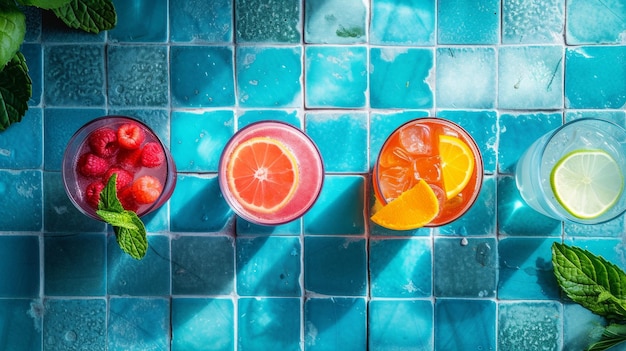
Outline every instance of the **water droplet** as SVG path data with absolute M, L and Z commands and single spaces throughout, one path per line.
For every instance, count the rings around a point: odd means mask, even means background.
M 67 331 L 64 337 L 66 341 L 70 342 L 74 342 L 77 340 L 77 336 L 76 332 L 72 331 Z

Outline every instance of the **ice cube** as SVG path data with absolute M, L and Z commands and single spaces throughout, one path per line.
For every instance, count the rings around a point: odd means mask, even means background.
M 399 131 L 399 137 L 400 143 L 408 153 L 416 155 L 425 155 L 431 153 L 431 132 L 429 127 L 420 125 L 414 125 L 416 124 L 406 126 Z

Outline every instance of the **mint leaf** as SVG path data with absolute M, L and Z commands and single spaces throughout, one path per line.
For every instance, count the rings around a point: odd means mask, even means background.
M 0 1 L 0 71 L 13 58 L 18 51 L 24 39 L 26 28 L 25 16 L 15 4 L 11 1 Z
M 9 62 L 0 72 L 0 132 L 6 129 L 12 124 L 21 121 L 28 108 L 28 102 L 32 94 L 32 82 L 29 76 L 24 56 L 18 51 Z
M 116 239 L 121 249 L 132 257 L 139 260 L 145 256 L 148 246 L 147 235 L 145 225 L 135 212 L 124 209 L 117 196 L 116 182 L 118 174 L 114 173 L 109 179 L 105 187 L 100 194 L 100 199 L 98 205 L 97 215 L 104 221 L 111 225 L 116 235 Z
M 580 248 L 554 242 L 552 246 L 552 260 L 554 267 L 554 273 L 560 286 L 570 299 L 596 314 L 615 320 L 626 320 L 626 274 L 617 266 L 601 257 Z
M 114 6 L 111 0 L 71 0 L 70 2 L 60 7 L 52 9 L 53 13 L 68 26 L 77 29 L 81 29 L 88 32 L 97 33 L 104 30 L 108 30 L 114 28 L 117 21 L 117 17 Z
M 73 0 L 18 0 L 18 4 L 19 3 L 26 6 L 33 6 L 38 7 L 44 9 L 52 9 L 60 7 L 68 3 Z
M 586 350 L 589 351 L 601 351 L 606 350 L 623 342 L 626 341 L 626 325 L 620 324 L 611 324 L 604 329 L 601 339 L 597 342 L 590 345 Z
M 113 226 L 122 227 L 128 229 L 135 230 L 139 229 L 133 221 L 134 220 L 131 214 L 135 212 L 128 211 L 118 212 L 102 210 L 96 210 L 97 215 L 105 221 Z
M 128 211 L 134 215 L 132 221 L 139 228 L 137 230 L 121 227 L 114 227 L 118 244 L 120 248 L 132 257 L 139 260 L 145 256 L 148 246 L 147 238 L 145 226 L 139 217 L 134 212 Z
M 123 207 L 117 196 L 116 182 L 117 178 L 117 173 L 113 173 L 113 174 L 109 179 L 106 185 L 103 189 L 100 194 L 100 200 L 98 204 L 98 210 L 101 210 L 120 213 L 124 211 Z

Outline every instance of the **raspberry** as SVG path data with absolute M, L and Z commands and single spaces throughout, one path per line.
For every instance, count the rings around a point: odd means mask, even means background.
M 107 128 L 101 128 L 89 134 L 88 141 L 89 145 L 91 149 L 95 154 L 104 158 L 108 158 L 113 156 L 117 152 L 118 148 L 117 138 L 116 133 L 113 129 Z
M 127 149 L 138 149 L 144 141 L 145 137 L 145 132 L 138 124 L 134 123 L 124 123 L 117 131 L 117 137 L 120 147 Z
M 148 204 L 152 203 L 157 200 L 160 195 L 162 191 L 162 186 L 159 180 L 155 177 L 146 175 L 140 177 L 133 183 L 131 187 L 133 196 L 137 203 L 142 204 Z
M 108 169 L 109 165 L 107 161 L 99 156 L 92 153 L 87 153 L 80 156 L 79 160 L 77 165 L 79 173 L 87 177 L 97 177 L 103 175 Z
M 121 149 L 117 155 L 117 160 L 118 166 L 123 168 L 132 170 L 140 164 L 140 158 L 142 153 L 141 149 L 130 150 L 126 149 Z
M 105 174 L 103 178 L 106 183 L 109 179 L 115 172 L 117 174 L 116 183 L 116 187 L 117 191 L 131 184 L 133 180 L 134 175 L 128 171 L 119 167 L 114 166 L 109 169 Z
M 85 194 L 86 202 L 95 209 L 98 209 L 98 204 L 100 200 L 100 194 L 106 185 L 100 181 L 96 181 L 91 183 L 87 186 L 85 190 Z
M 132 192 L 132 188 L 133 187 L 129 186 L 125 188 L 124 188 L 118 192 L 118 198 L 124 209 L 127 210 L 137 212 L 139 206 L 135 200 L 135 199 Z
M 158 166 L 162 164 L 165 159 L 165 155 L 161 147 L 158 143 L 154 142 L 149 142 L 144 145 L 142 150 L 141 157 L 141 164 L 145 167 L 153 168 Z

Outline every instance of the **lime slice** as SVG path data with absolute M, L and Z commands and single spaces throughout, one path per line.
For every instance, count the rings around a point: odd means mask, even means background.
M 624 179 L 619 164 L 606 152 L 602 150 L 577 150 L 568 154 L 558 161 L 551 173 L 551 186 L 558 202 L 572 215 L 581 219 L 592 219 L 600 216 L 611 208 L 617 201 L 622 193 Z

